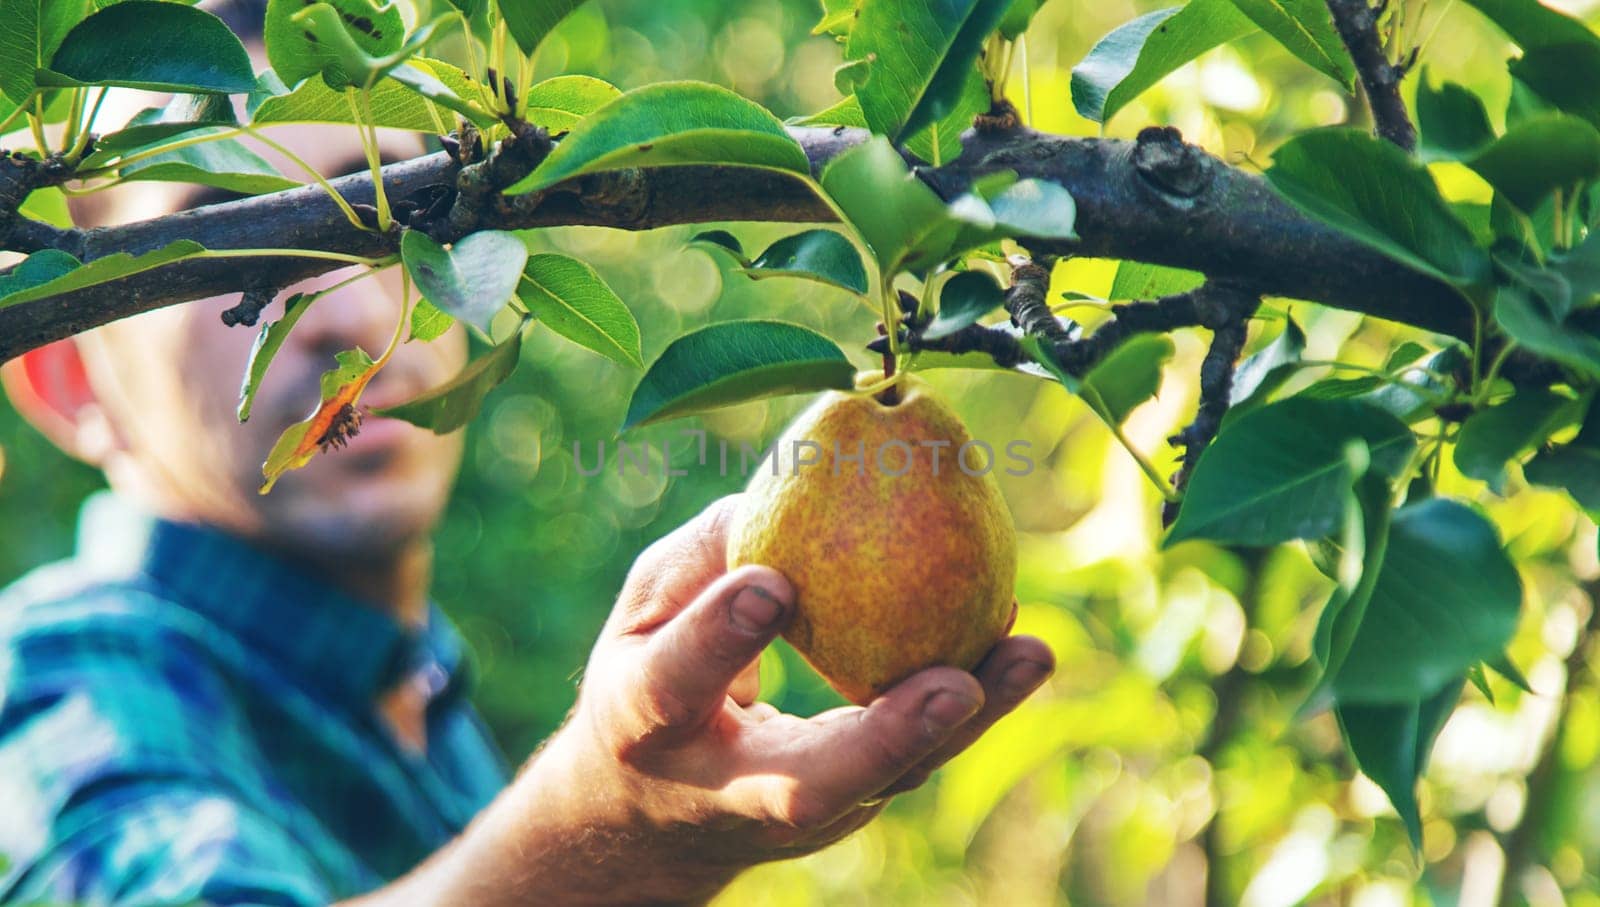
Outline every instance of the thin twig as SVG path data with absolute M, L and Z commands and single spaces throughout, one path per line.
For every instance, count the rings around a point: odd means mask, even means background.
M 1416 149 L 1416 132 L 1400 93 L 1400 84 L 1406 72 L 1406 66 L 1391 63 L 1380 39 L 1377 26 L 1380 9 L 1369 6 L 1367 0 L 1325 0 L 1336 28 L 1352 59 L 1368 99 L 1376 133 L 1409 153 Z

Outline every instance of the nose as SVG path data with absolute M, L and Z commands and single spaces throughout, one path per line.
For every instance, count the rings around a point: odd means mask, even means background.
M 361 274 L 361 269 L 344 269 L 315 278 L 295 287 L 295 292 L 305 293 L 326 290 L 304 314 L 290 336 L 320 358 L 359 346 L 375 359 L 386 348 L 395 330 L 401 311 L 400 292 L 393 275 L 385 274 L 366 276 L 349 284 L 344 282 Z

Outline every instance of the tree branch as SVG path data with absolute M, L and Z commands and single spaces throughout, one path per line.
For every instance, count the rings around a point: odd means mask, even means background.
M 1452 287 L 1419 274 L 1291 208 L 1259 177 L 1231 167 L 1180 140 L 1172 130 L 1150 129 L 1135 142 L 1060 137 L 1021 129 L 1003 134 L 968 134 L 961 158 L 941 168 L 919 168 L 918 174 L 946 199 L 964 190 L 978 177 L 1001 170 L 1057 182 L 1075 196 L 1079 240 L 1029 244 L 1035 253 L 1130 259 L 1200 271 L 1251 286 L 1263 293 L 1309 300 L 1468 339 L 1472 336 L 1472 308 Z M 833 214 L 803 183 L 773 172 L 742 168 L 693 166 L 621 171 L 582 177 L 535 195 L 506 198 L 491 194 L 473 226 L 511 229 L 593 224 L 635 230 L 677 224 L 722 221 L 826 222 Z M 319 188 L 305 187 L 121 226 L 77 231 L 51 241 L 78 249 L 85 261 L 122 251 L 138 254 L 186 237 L 211 249 L 296 247 L 375 257 L 391 251 L 394 239 L 353 228 Z M 119 318 L 183 301 L 294 282 L 338 267 L 330 262 L 299 258 L 183 261 L 129 278 L 0 309 L 0 360 Z M 440 192 L 457 193 L 463 169 L 449 154 L 441 152 L 383 168 L 390 199 L 417 199 L 417 209 L 437 203 Z M 828 160 L 867 137 L 860 129 L 792 128 L 817 173 Z M 354 203 L 370 203 L 373 195 L 367 173 L 333 182 Z
M 1375 8 L 1368 5 L 1368 0 L 1325 0 L 1342 41 L 1350 53 L 1368 100 L 1377 134 L 1408 152 L 1416 150 L 1416 132 L 1400 94 L 1400 85 L 1407 67 L 1390 63 L 1379 36 L 1377 25 L 1385 0 Z

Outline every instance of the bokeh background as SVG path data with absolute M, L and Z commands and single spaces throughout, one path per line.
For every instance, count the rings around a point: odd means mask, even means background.
M 1478 499 L 1494 517 L 1523 571 L 1529 597 L 1512 656 L 1532 681 L 1534 696 L 1494 680 L 1494 704 L 1471 687 L 1441 736 L 1422 794 L 1426 843 L 1415 855 L 1380 791 L 1355 773 L 1330 716 L 1292 720 L 1314 677 L 1308 642 L 1329 585 L 1298 547 L 1244 553 L 1193 543 L 1159 552 L 1159 499 L 1106 429 L 1060 386 L 1019 374 L 930 372 L 980 439 L 1027 441 L 1038 467 L 1025 477 L 1000 476 L 1022 536 L 1019 630 L 1045 637 L 1060 658 L 1058 676 L 1017 714 L 860 834 L 814 857 L 748 872 L 719 900 L 722 905 L 1200 905 L 1598 905 L 1600 696 L 1584 647 L 1598 589 L 1594 527 L 1559 496 L 1519 485 L 1503 500 L 1447 471 L 1441 491 Z M 765 445 L 806 401 L 787 397 L 638 431 L 657 451 L 649 473 L 580 475 L 574 443 L 591 469 L 597 448 L 613 440 L 637 374 L 538 330 L 517 373 L 472 425 L 460 485 L 438 532 L 436 594 L 468 635 L 482 673 L 476 699 L 509 756 L 519 761 L 559 724 L 572 702 L 587 652 L 635 555 L 742 479 L 707 468 L 669 479 L 659 459 L 665 443 L 680 467 L 695 457 L 685 429 L 704 428 L 713 443 Z M 729 86 L 789 117 L 832 105 L 839 45 L 809 32 L 820 12 L 814 0 L 593 0 L 559 28 L 537 57 L 540 73 L 587 72 L 628 88 L 669 78 L 697 78 Z M 531 242 L 591 261 L 637 315 L 648 361 L 684 330 L 735 317 L 776 317 L 809 325 L 842 342 L 864 367 L 875 316 L 843 293 L 790 280 L 751 281 L 687 243 L 688 227 L 638 234 L 580 228 L 540 231 Z M 1293 130 L 1361 119 L 1359 104 L 1259 34 L 1202 56 L 1120 113 L 1105 133 L 1126 138 L 1148 123 L 1165 123 L 1229 162 L 1257 168 Z M 102 480 L 57 453 L 0 403 L 0 581 L 69 552 L 76 506 Z M 1155 4 L 1049 0 L 1028 34 L 1008 91 L 1036 129 L 1091 136 L 1101 129 L 1072 112 L 1069 71 L 1101 35 Z M 1464 82 L 1501 110 L 1510 90 L 1502 63 L 1511 46 L 1464 4 L 1410 1 L 1430 78 Z M 1253 327 L 1253 346 L 1271 339 L 1290 310 L 1311 337 L 1307 358 L 1379 364 L 1404 331 L 1302 303 L 1275 300 Z M 1169 474 L 1175 461 L 1164 439 L 1191 417 L 1204 333 L 1184 333 L 1159 395 L 1132 416 L 1127 434 Z M 785 709 L 810 714 L 840 701 L 781 644 L 762 663 L 766 696 Z M 1075 260 L 1058 269 L 1056 290 L 1107 296 L 1118 264 Z M 727 224 L 752 249 L 795 228 Z M 1469 199 L 1483 189 L 1462 171 L 1436 170 L 1448 193 Z

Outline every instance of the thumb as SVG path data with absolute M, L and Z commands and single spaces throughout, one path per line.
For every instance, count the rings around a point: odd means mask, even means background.
M 725 574 L 651 636 L 642 650 L 634 690 L 627 694 L 633 701 L 633 728 L 638 739 L 673 730 L 686 730 L 699 727 L 722 708 L 732 683 L 787 623 L 793 612 L 794 589 L 781 573 L 766 567 L 747 565 Z

